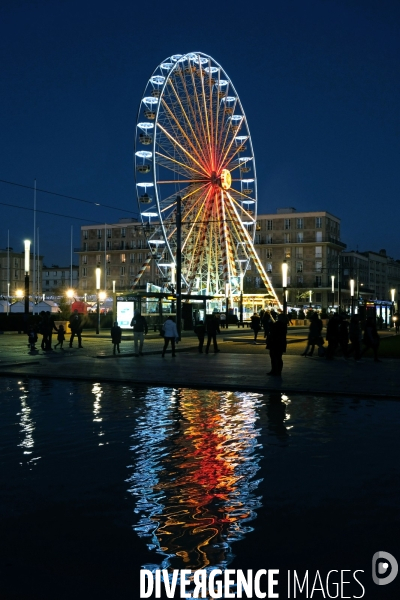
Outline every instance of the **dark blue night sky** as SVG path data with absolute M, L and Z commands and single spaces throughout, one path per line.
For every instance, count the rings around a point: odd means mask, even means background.
M 400 219 L 399 118 L 400 94 L 400 3 L 396 0 L 265 0 L 261 2 L 150 2 L 83 0 L 2 0 L 0 7 L 0 179 L 32 187 L 35 177 L 39 188 L 121 209 L 116 210 L 37 192 L 37 209 L 75 217 L 64 218 L 37 212 L 41 251 L 47 264 L 69 264 L 71 224 L 74 229 L 74 247 L 79 245 L 79 227 L 85 223 L 111 223 L 137 214 L 132 156 L 137 112 L 145 85 L 157 65 L 171 54 L 198 51 L 211 55 L 226 70 L 239 94 L 248 119 L 256 157 L 260 213 L 275 212 L 278 207 L 293 206 L 302 211 L 326 210 L 342 218 L 342 239 L 350 249 L 386 251 L 400 260 L 400 245 L 397 230 Z M 11 246 L 22 251 L 22 239 L 33 236 L 33 212 L 3 204 L 33 208 L 33 190 L 0 183 L 0 248 L 6 248 L 9 229 Z

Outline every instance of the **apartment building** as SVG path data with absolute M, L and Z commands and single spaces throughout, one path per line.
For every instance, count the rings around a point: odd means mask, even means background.
M 17 291 L 25 290 L 25 254 L 23 251 L 19 252 L 14 251 L 12 247 L 0 250 L 0 295 L 7 297 L 8 293 L 13 297 L 17 297 Z M 42 285 L 41 276 L 43 260 L 43 256 L 36 257 L 35 264 L 36 269 L 34 274 L 33 254 L 31 252 L 30 259 L 30 277 L 29 284 L 30 294 L 32 294 L 33 284 L 35 281 L 35 295 L 41 296 L 42 292 Z
M 74 250 L 79 256 L 79 290 L 83 293 L 96 294 L 96 283 L 95 272 L 98 266 L 101 270 L 101 277 L 100 286 L 102 290 L 112 291 L 114 281 L 116 291 L 126 291 L 131 289 L 136 276 L 145 263 L 149 250 L 142 223 L 134 219 L 121 219 L 115 224 L 107 224 L 102 227 L 97 225 L 81 226 L 81 245 Z M 139 287 L 146 286 L 147 282 L 157 285 L 162 285 L 159 272 L 155 265 L 155 261 L 151 260 L 145 267 L 145 271 L 141 277 Z M 148 224 L 149 230 L 154 225 Z
M 334 295 L 332 291 L 332 275 L 337 279 L 339 258 L 346 245 L 340 239 L 340 219 L 326 211 L 310 212 L 299 212 L 294 208 L 279 208 L 276 213 L 258 215 L 255 238 L 255 247 L 279 297 L 282 297 L 282 262 L 286 261 L 288 268 L 288 304 L 299 306 L 309 305 L 326 307 L 334 305 Z M 247 273 L 244 282 L 245 288 L 257 288 L 261 286 L 261 281 L 253 266 Z
M 44 265 L 42 272 L 42 289 L 44 294 L 53 294 L 51 293 L 64 294 L 69 289 L 77 290 L 79 286 L 79 267 L 76 265 L 61 267 L 53 264 L 51 268 Z

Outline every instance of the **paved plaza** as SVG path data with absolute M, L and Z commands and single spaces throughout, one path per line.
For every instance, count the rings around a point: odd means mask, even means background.
M 346 360 L 338 355 L 332 362 L 316 356 L 304 358 L 301 354 L 306 346 L 307 328 L 288 328 L 288 349 L 285 355 L 282 377 L 271 377 L 266 374 L 270 369 L 269 355 L 262 337 L 255 346 L 252 341 L 252 330 L 235 328 L 222 331 L 218 337 L 220 352 L 214 353 L 211 346 L 209 355 L 197 353 L 197 340 L 192 333 L 184 332 L 175 358 L 168 352 L 163 360 L 161 356 L 163 341 L 155 332 L 145 337 L 144 356 L 135 357 L 132 336 L 129 331 L 124 336 L 121 345 L 121 354 L 113 356 L 111 342 L 108 332 L 85 332 L 83 336 L 83 349 L 74 348 L 70 349 L 67 340 L 62 351 L 43 352 L 40 348 L 40 339 L 37 344 L 38 352 L 31 354 L 27 345 L 27 335 L 7 334 L 0 335 L 0 375 L 85 380 L 96 382 L 114 382 L 144 385 L 184 387 L 260 392 L 279 391 L 285 393 L 338 394 L 383 397 L 400 397 L 400 370 L 398 361 L 394 359 L 385 359 L 376 364 L 372 358 L 364 358 L 362 363 L 357 363 L 351 358 Z

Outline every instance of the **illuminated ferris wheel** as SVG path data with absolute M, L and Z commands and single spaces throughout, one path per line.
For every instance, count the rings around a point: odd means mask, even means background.
M 253 244 L 256 226 L 257 206 L 257 182 L 253 147 L 245 113 L 234 86 L 220 65 L 211 57 L 199 52 L 182 55 L 173 55 L 158 66 L 148 81 L 141 102 L 138 115 L 135 144 L 135 172 L 138 203 L 149 246 L 149 256 L 134 281 L 134 285 L 138 282 L 149 261 L 155 259 L 164 281 L 173 281 L 176 264 L 177 244 L 177 196 L 181 196 L 181 256 L 182 287 L 189 293 L 211 294 L 226 293 L 227 286 L 231 295 L 242 289 L 243 278 L 252 260 L 257 269 L 272 303 L 280 304 Z

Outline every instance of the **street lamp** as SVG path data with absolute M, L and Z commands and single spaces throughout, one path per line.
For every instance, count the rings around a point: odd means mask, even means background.
M 74 297 L 74 290 L 72 289 L 70 289 L 66 291 L 66 295 L 70 300 L 70 311 L 72 311 L 72 300 Z
M 30 246 L 31 242 L 28 240 L 24 240 L 25 254 L 25 305 L 24 309 L 25 315 L 29 315 L 29 282 L 30 260 Z
M 351 305 L 351 315 L 354 315 L 354 295 L 355 283 L 354 279 L 350 279 L 350 287 Z
M 395 299 L 395 289 L 392 288 L 391 290 L 391 294 L 392 310 L 392 319 L 393 321 L 393 316 L 395 312 L 395 303 L 394 305 Z
M 96 334 L 99 334 L 100 328 L 100 296 L 99 298 L 100 292 L 100 286 L 101 270 L 98 266 L 95 271 L 96 277 L 96 283 L 97 305 L 97 309 L 96 330 Z
M 335 295 L 335 275 L 331 275 L 331 285 L 332 283 L 331 290 L 333 299 L 332 300 L 332 309 L 334 309 Z
M 287 313 L 287 298 L 286 294 L 287 286 L 287 278 L 288 266 L 285 258 L 282 264 L 282 278 L 283 298 L 283 312 L 285 316 Z

